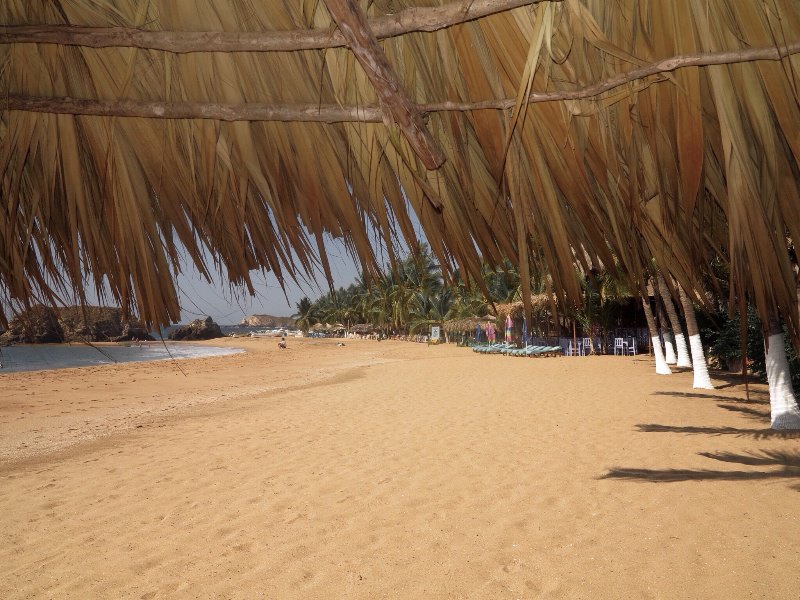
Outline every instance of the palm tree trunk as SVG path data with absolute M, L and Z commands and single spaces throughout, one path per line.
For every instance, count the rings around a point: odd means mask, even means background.
M 783 330 L 779 320 L 775 318 L 770 320 L 766 325 L 764 333 L 767 376 L 770 396 L 771 416 L 771 428 L 776 429 L 800 429 L 800 413 L 791 381 L 791 376 L 784 344 Z
M 690 346 L 694 373 L 694 379 L 693 388 L 702 389 L 715 389 L 710 379 L 695 315 L 693 304 L 680 285 L 678 289 L 679 297 L 685 315 Z
M 649 299 L 646 297 L 642 297 L 642 302 L 652 342 L 656 365 L 656 373 L 661 374 L 671 374 L 671 371 L 665 359 L 652 311 L 649 304 Z
M 665 359 L 668 364 L 676 364 L 677 362 L 673 339 L 672 332 L 665 316 L 663 305 L 659 300 L 659 295 L 656 290 L 653 295 L 656 303 L 658 318 L 658 324 L 661 328 L 665 352 Z
M 677 367 L 691 367 L 692 365 L 681 323 L 674 305 L 670 292 L 663 275 L 659 272 L 657 276 L 659 292 L 663 301 L 669 323 L 674 336 L 677 353 Z

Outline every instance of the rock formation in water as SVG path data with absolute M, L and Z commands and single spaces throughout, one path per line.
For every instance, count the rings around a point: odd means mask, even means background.
M 252 327 L 279 328 L 295 328 L 295 320 L 290 317 L 279 317 L 268 315 L 252 315 L 243 319 L 240 325 Z
M 186 325 L 177 328 L 168 334 L 169 340 L 204 340 L 223 337 L 220 327 L 209 316 L 205 320 L 201 319 L 197 319 Z
M 154 341 L 154 339 L 147 330 L 140 323 L 134 322 L 123 324 L 121 334 L 112 340 L 116 342 L 137 341 Z

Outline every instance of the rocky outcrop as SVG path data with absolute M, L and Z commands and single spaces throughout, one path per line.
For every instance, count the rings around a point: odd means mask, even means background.
M 122 330 L 122 309 L 90 306 L 84 307 L 75 306 L 58 309 L 59 321 L 64 332 L 65 341 L 110 341 L 120 335 Z
M 242 320 L 240 324 L 242 326 L 271 328 L 275 329 L 284 328 L 295 328 L 295 320 L 290 317 L 279 317 L 268 315 L 251 315 Z
M 155 339 L 141 324 L 134 322 L 130 323 L 127 323 L 123 325 L 121 334 L 112 340 L 116 342 L 139 341 L 154 341 Z
M 56 310 L 42 305 L 37 305 L 15 316 L 9 323 L 9 328 L 3 335 L 3 343 L 59 343 L 65 341 L 64 332 L 60 324 Z
M 168 334 L 168 339 L 173 340 L 205 340 L 223 337 L 220 327 L 209 316 L 205 320 L 201 319 L 197 319 L 186 325 L 179 327 Z
M 55 309 L 50 307 L 39 305 L 17 314 L 9 324 L 9 329 L 0 338 L 0 343 L 39 343 L 120 341 L 153 339 L 143 325 L 137 321 L 124 321 L 121 308 L 113 308 L 90 306 L 74 306 Z

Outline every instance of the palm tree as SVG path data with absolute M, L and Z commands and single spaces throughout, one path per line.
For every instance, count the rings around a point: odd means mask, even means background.
M 658 290 L 665 308 L 668 320 L 674 336 L 677 353 L 677 367 L 691 367 L 692 365 L 689 355 L 685 337 L 670 292 L 663 275 L 660 270 L 657 273 Z
M 452 310 L 454 305 L 453 294 L 449 288 L 443 288 L 432 295 L 425 292 L 424 290 L 416 293 L 413 302 L 411 322 L 409 328 L 411 332 L 423 330 L 434 325 L 441 325 L 448 319 L 452 317 Z
M 482 273 L 489 298 L 492 302 L 499 303 L 509 303 L 520 299 L 520 295 L 521 285 L 519 273 L 509 260 L 504 260 L 502 265 L 498 268 L 492 269 L 487 266 L 483 268 Z
M 685 316 L 691 352 L 694 375 L 693 387 L 700 389 L 715 389 L 710 379 L 701 339 L 693 305 L 682 287 L 678 286 L 679 297 Z
M 296 305 L 296 313 L 292 316 L 296 321 L 296 325 L 306 334 L 309 330 L 317 321 L 315 317 L 315 305 L 310 301 L 308 297 L 303 297 Z
M 672 374 L 664 355 L 654 317 L 650 306 L 649 297 L 642 297 L 642 302 L 652 342 L 655 357 L 656 367 L 656 373 L 661 374 Z
M 800 408 L 795 397 L 791 379 L 791 374 L 784 343 L 784 334 L 780 319 L 776 315 L 767 322 L 762 324 L 764 335 L 766 369 L 770 395 L 771 415 L 771 428 L 776 429 L 800 429 Z

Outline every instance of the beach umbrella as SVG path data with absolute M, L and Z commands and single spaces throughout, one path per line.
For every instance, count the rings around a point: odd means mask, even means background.
M 522 336 L 524 344 L 527 346 L 528 342 L 528 333 L 527 318 L 523 318 L 522 331 Z
M 481 339 L 481 329 L 480 325 L 476 325 L 475 330 L 475 337 L 476 341 L 480 341 Z

